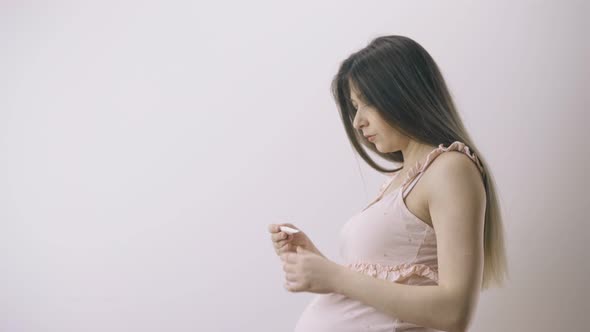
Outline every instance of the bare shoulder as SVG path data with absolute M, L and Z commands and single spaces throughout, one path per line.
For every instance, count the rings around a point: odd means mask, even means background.
M 463 153 L 458 151 L 446 151 L 435 158 L 429 168 L 430 172 L 425 172 L 425 177 L 428 173 L 427 182 L 427 201 L 429 206 L 433 199 L 442 199 L 445 201 L 455 200 L 477 202 L 485 202 L 485 189 L 482 176 L 476 164 L 470 157 Z
M 470 316 L 474 309 L 481 288 L 484 263 L 484 238 L 486 201 L 483 178 L 475 162 L 466 154 L 458 151 L 446 151 L 435 158 L 425 174 L 430 173 L 425 194 L 428 195 L 428 207 L 436 237 L 439 274 L 438 285 L 447 290 L 454 300 L 454 304 L 458 309 L 458 321 L 463 321 Z

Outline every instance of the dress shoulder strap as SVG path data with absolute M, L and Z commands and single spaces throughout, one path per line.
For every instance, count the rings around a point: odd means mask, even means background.
M 458 151 L 465 154 L 475 163 L 483 176 L 485 174 L 483 166 L 474 152 L 470 152 L 469 147 L 460 141 L 455 141 L 447 147 L 440 143 L 439 147 L 432 151 L 427 156 L 422 166 L 419 162 L 408 172 L 407 178 L 401 187 L 402 189 L 402 197 L 405 198 L 415 185 L 424 173 L 427 168 L 433 161 L 437 157 L 441 154 L 448 151 Z

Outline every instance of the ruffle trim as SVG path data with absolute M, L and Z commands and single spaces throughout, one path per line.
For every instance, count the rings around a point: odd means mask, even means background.
M 379 279 L 382 279 L 394 282 L 402 282 L 414 276 L 418 276 L 425 277 L 437 283 L 438 283 L 438 272 L 427 265 L 423 264 L 411 264 L 405 263 L 397 265 L 386 265 L 366 263 L 352 263 L 345 266 L 355 271 L 363 273 Z
M 469 158 L 473 160 L 482 174 L 484 173 L 484 169 L 483 166 L 475 153 L 476 152 L 471 152 L 469 147 L 463 143 L 459 141 L 455 141 L 450 146 L 446 148 L 444 148 L 443 144 L 440 144 L 438 149 L 434 151 L 440 151 L 437 153 L 435 153 L 435 156 L 445 151 L 454 150 L 462 152 L 464 152 Z M 426 165 L 429 163 L 427 158 Z
M 465 153 L 476 165 L 483 176 L 484 170 L 483 166 L 475 153 L 470 151 L 469 147 L 463 143 L 459 141 L 455 141 L 447 147 L 441 144 L 434 150 L 428 154 L 426 159 L 422 165 L 421 165 L 419 160 L 411 170 L 407 174 L 405 182 L 404 180 L 404 185 L 414 178 L 417 174 L 425 170 L 425 169 L 436 157 L 444 152 L 451 151 L 457 151 Z

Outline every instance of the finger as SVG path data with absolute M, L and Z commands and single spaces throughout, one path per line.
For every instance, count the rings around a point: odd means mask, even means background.
M 299 292 L 298 286 L 296 284 L 286 281 L 284 284 L 284 288 L 291 292 Z
M 269 224 L 268 227 L 268 231 L 272 233 L 275 233 L 280 231 L 279 226 L 280 225 L 274 224 Z
M 276 242 L 279 248 L 288 244 L 292 243 L 290 239 L 283 239 L 285 240 L 281 240 L 277 242 Z
M 293 265 L 285 262 L 283 262 L 283 271 L 287 273 L 288 274 L 293 273 L 295 271 Z
M 284 254 L 285 253 L 289 252 L 289 245 L 285 245 L 287 246 L 280 247 L 277 251 L 279 254 L 280 255 Z
M 294 252 L 292 248 L 292 245 L 288 243 L 284 246 L 278 249 L 281 253 L 283 253 Z
M 285 280 L 292 284 L 296 282 L 297 281 L 296 276 L 295 274 L 291 273 L 286 273 L 285 276 Z
M 282 230 L 278 227 L 281 225 L 275 224 L 272 224 L 268 225 L 268 231 L 272 233 L 277 233 L 281 231 Z
M 289 241 L 287 240 L 279 240 L 281 241 L 277 241 L 273 242 L 274 247 L 277 249 L 278 249 L 289 243 Z
M 288 238 L 287 234 L 283 232 L 278 232 L 271 235 L 273 241 L 278 241 L 283 240 Z
M 285 250 L 285 246 L 281 246 L 275 245 L 275 250 L 280 253 L 281 252 L 284 250 Z
M 294 252 L 294 250 L 292 250 L 292 244 L 288 243 L 287 243 L 282 246 L 278 247 L 280 246 L 275 245 L 275 250 L 279 253 L 285 253 L 290 251 Z
M 290 263 L 295 263 L 297 258 L 297 255 L 292 252 L 286 252 L 284 255 L 284 261 L 287 263 L 292 264 Z

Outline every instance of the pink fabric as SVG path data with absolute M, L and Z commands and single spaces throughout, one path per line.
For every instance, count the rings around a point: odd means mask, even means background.
M 379 195 L 366 207 L 347 221 L 341 229 L 339 236 L 340 254 L 345 266 L 353 270 L 381 279 L 409 285 L 434 285 L 438 283 L 436 238 L 434 229 L 413 214 L 407 207 L 401 195 L 405 198 L 426 169 L 438 155 L 447 151 L 459 151 L 465 153 L 478 167 L 483 175 L 483 168 L 475 155 L 470 153 L 469 148 L 458 140 L 445 148 L 443 144 L 428 154 L 423 164 L 418 163 L 411 169 L 402 185 L 395 190 L 383 195 L 398 173 L 389 174 L 389 179 L 381 186 Z M 295 332 L 336 332 L 385 331 L 389 332 L 408 331 L 435 332 L 436 330 L 419 326 L 400 320 L 363 303 L 336 293 L 317 294 L 301 315 L 295 328 Z

